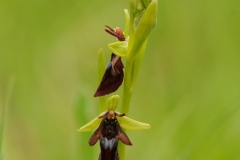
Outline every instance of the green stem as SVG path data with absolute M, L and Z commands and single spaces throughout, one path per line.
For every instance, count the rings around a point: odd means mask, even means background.
M 131 89 L 132 75 L 132 61 L 131 61 L 127 59 L 126 62 L 124 84 L 123 96 L 122 101 L 122 105 L 120 109 L 120 112 L 123 113 L 128 114 L 129 110 L 130 102 L 132 93 Z
M 130 104 L 132 92 L 131 90 L 131 86 L 132 76 L 131 78 L 132 71 L 131 73 L 132 69 L 132 66 L 133 62 L 131 60 L 127 59 L 126 60 L 125 73 L 124 84 L 124 88 L 122 101 L 122 105 L 119 112 L 124 113 L 128 115 Z M 124 160 L 125 158 L 125 146 L 124 144 L 120 142 L 118 148 L 119 146 L 118 152 L 119 150 L 119 155 L 121 160 Z M 126 130 L 123 131 L 126 132 Z
M 119 157 L 120 160 L 125 160 L 125 146 L 120 140 L 118 146 L 119 155 L 120 159 Z
M 124 86 L 122 100 L 122 104 L 120 110 L 121 113 L 124 113 L 128 115 L 130 104 L 132 92 L 131 88 L 132 78 L 132 74 L 133 60 L 128 57 L 130 56 L 127 56 L 126 59 L 125 71 L 124 82 Z M 120 141 L 118 148 L 120 160 L 125 160 L 125 145 L 121 142 Z M 134 38 L 133 40 L 134 34 L 134 30 L 133 25 L 130 25 L 129 28 L 130 35 L 129 36 L 128 45 L 129 47 L 132 45 Z M 129 19 L 130 20 L 130 24 L 133 24 L 133 17 L 134 16 L 130 15 Z M 131 9 L 131 3 L 130 5 L 130 13 L 131 15 L 132 14 Z M 128 48 L 128 54 L 126 55 L 129 55 L 130 48 Z M 127 131 L 123 129 L 125 133 Z

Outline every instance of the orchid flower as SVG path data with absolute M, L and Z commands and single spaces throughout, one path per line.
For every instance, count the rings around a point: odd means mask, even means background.
M 121 127 L 127 130 L 134 130 L 149 129 L 150 127 L 150 125 L 145 123 L 140 122 L 132 119 L 128 117 L 122 113 L 115 111 L 117 106 L 117 104 L 120 98 L 118 95 L 113 95 L 107 100 L 107 104 L 106 111 L 105 111 L 101 113 L 91 121 L 76 131 L 81 132 L 90 131 L 92 130 L 99 126 L 103 118 L 107 116 L 107 118 L 111 118 L 116 117 Z M 122 115 L 123 115 L 123 116 L 119 116 Z

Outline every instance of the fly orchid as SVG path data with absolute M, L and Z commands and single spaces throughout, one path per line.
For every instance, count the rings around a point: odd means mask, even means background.
M 81 132 L 90 131 L 92 130 L 99 126 L 102 120 L 106 118 L 108 119 L 115 118 L 118 120 L 120 127 L 121 127 L 127 130 L 136 130 L 149 129 L 150 127 L 150 125 L 145 123 L 140 122 L 132 119 L 128 117 L 123 113 L 121 113 L 117 111 L 115 111 L 117 106 L 117 104 L 120 98 L 118 95 L 114 95 L 110 97 L 109 97 L 107 101 L 107 106 L 105 111 L 101 113 L 95 118 L 91 121 L 76 131 Z
M 124 75 L 124 74 L 123 70 L 124 66 L 121 60 L 121 57 L 116 55 L 113 53 L 112 53 L 110 62 L 108 64 L 105 70 L 105 72 L 98 88 L 94 95 L 94 97 L 97 97 L 106 95 L 116 91 L 121 85 L 123 81 Z M 125 41 L 125 38 L 120 28 L 118 27 L 114 29 L 108 26 L 105 26 L 108 28 L 104 30 L 110 34 L 117 38 L 120 41 Z

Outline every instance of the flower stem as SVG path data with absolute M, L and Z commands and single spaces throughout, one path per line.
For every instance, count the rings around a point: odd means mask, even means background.
M 131 79 L 132 74 L 131 76 L 132 66 L 132 61 L 131 61 L 127 59 L 126 62 L 125 73 L 124 84 L 123 96 L 122 101 L 122 105 L 120 109 L 120 112 L 127 114 L 128 114 L 129 110 L 130 102 L 132 93 L 131 88 L 131 83 L 132 77 Z
M 123 96 L 122 100 L 122 104 L 120 110 L 121 113 L 124 113 L 128 115 L 130 104 L 132 92 L 131 87 L 131 78 L 132 80 L 131 76 L 132 72 L 131 73 L 132 69 L 132 64 L 133 64 L 131 60 L 127 59 L 126 60 L 125 72 L 124 85 Z M 120 142 L 118 148 L 119 146 L 119 151 L 120 159 L 123 160 L 125 159 L 125 146 L 124 144 Z M 123 131 L 126 132 L 126 130 Z

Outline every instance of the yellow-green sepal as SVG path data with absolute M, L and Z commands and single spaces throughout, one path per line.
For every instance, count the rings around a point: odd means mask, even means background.
M 98 117 L 103 115 L 107 112 L 102 112 L 99 116 L 93 119 L 93 120 L 88 123 L 80 128 L 81 129 L 76 130 L 79 132 L 83 132 L 90 131 L 94 129 L 98 126 L 100 125 L 98 124 L 100 124 L 102 119 L 100 118 L 98 118 Z
M 123 117 L 117 117 L 117 119 L 121 127 L 127 130 L 138 130 L 149 129 L 152 127 L 149 124 L 140 122 L 132 119 L 126 116 L 121 116 Z
M 125 57 L 127 55 L 128 43 L 127 41 L 118 41 L 120 42 L 116 42 L 108 44 L 108 47 L 111 52 L 120 57 Z
M 120 98 L 119 95 L 114 95 L 110 97 L 109 97 L 107 101 L 107 111 L 112 110 L 114 110 L 115 112 L 117 105 L 117 104 Z

